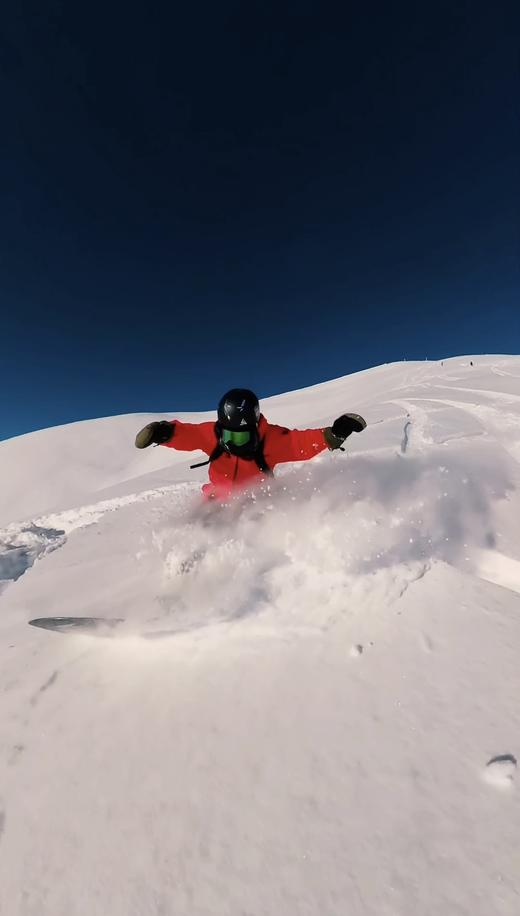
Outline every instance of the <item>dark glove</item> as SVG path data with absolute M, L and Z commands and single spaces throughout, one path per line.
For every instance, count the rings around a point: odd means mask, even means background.
M 142 449 L 154 444 L 158 445 L 166 443 L 171 439 L 174 433 L 175 424 L 167 421 L 158 421 L 147 424 L 137 435 L 135 441 L 136 447 Z
M 360 432 L 366 428 L 366 422 L 360 415 L 354 414 L 344 414 L 335 420 L 331 427 L 325 428 L 323 432 L 326 443 L 331 450 L 341 448 L 345 440 L 350 436 L 352 432 Z

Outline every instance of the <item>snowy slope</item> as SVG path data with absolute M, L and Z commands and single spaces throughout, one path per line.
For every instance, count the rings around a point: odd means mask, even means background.
M 197 491 L 205 472 L 188 470 L 195 457 L 164 449 L 134 450 L 135 431 L 153 415 L 108 418 L 45 431 L 0 443 L 0 739 L 0 916 L 129 916 L 147 914 L 242 916 L 517 916 L 520 912 L 520 580 L 520 357 L 476 357 L 383 366 L 261 403 L 268 419 L 298 426 L 324 425 L 345 409 L 361 412 L 370 426 L 348 441 L 348 450 L 282 469 L 269 489 L 216 511 L 200 505 Z M 125 617 L 113 638 L 58 634 L 26 626 L 30 618 L 53 615 Z

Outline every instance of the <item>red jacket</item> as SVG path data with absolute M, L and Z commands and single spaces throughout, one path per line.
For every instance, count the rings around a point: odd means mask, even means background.
M 263 442 L 263 452 L 266 464 L 272 470 L 278 463 L 308 460 L 327 448 L 322 429 L 292 430 L 268 423 L 263 414 L 260 418 L 258 430 L 260 438 Z M 203 492 L 206 497 L 225 499 L 235 490 L 243 488 L 266 479 L 266 473 L 261 471 L 254 460 L 246 460 L 225 452 L 209 465 L 209 473 L 210 483 L 204 485 Z M 164 444 L 168 447 L 183 451 L 201 450 L 210 457 L 218 443 L 215 431 L 215 423 L 211 421 L 197 424 L 182 423 L 174 419 L 175 431 L 171 440 Z

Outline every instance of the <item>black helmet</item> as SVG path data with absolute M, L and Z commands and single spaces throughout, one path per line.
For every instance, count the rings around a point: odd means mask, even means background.
M 256 430 L 260 417 L 259 400 L 251 390 L 238 388 L 228 391 L 221 399 L 218 406 L 218 421 L 222 429 L 236 431 Z

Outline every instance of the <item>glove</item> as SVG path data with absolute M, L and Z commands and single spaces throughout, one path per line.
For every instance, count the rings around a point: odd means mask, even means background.
M 352 432 L 360 432 L 366 428 L 366 422 L 360 415 L 354 414 L 344 414 L 335 420 L 331 427 L 325 428 L 323 432 L 326 443 L 331 450 L 341 448 L 344 442 Z
M 135 447 L 142 449 L 154 444 L 158 445 L 166 443 L 173 437 L 175 424 L 167 421 L 158 421 L 147 424 L 137 435 L 135 441 Z

